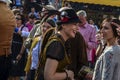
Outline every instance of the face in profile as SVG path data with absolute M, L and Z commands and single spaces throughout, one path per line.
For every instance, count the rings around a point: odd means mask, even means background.
M 16 16 L 16 21 L 17 25 L 23 24 L 22 23 L 21 16 L 19 15 Z
M 65 24 L 63 25 L 63 29 L 68 38 L 74 38 L 78 30 L 78 23 L 73 23 L 69 24 Z
M 31 8 L 31 12 L 35 12 L 35 8 Z
M 110 24 L 110 22 L 104 22 L 102 25 L 101 33 L 103 37 L 103 39 L 108 40 L 112 39 L 113 38 L 114 38 L 112 27 Z
M 42 28 L 43 35 L 49 28 L 51 28 L 51 25 L 49 23 L 45 22 L 44 21 Z

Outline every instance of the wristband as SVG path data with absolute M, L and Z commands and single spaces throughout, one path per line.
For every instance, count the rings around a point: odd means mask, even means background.
M 66 70 L 65 71 L 66 75 L 66 79 L 64 80 L 68 80 L 69 76 L 68 78 L 68 74 Z

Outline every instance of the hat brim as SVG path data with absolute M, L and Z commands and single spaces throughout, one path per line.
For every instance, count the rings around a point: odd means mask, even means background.
M 58 21 L 57 24 L 59 25 L 64 24 L 77 23 L 81 23 L 80 19 L 78 18 L 74 18 L 76 19 L 70 19 L 69 21 L 65 22 Z

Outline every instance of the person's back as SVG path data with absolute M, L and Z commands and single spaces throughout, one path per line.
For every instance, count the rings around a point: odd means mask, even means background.
M 0 38 L 1 36 L 0 41 L 0 56 L 3 55 L 5 55 L 5 53 L 3 53 L 7 51 L 8 53 L 11 53 L 9 52 L 8 51 L 10 51 L 10 45 L 12 37 L 12 35 L 15 25 L 15 21 L 13 13 L 8 9 L 4 10 L 5 9 L 1 7 L 5 7 L 6 9 L 7 6 L 4 2 L 3 5 L 1 1 L 0 3 L 0 11 L 1 9 L 0 18 L 0 28 L 1 26 L 0 33 Z M 4 51 L 3 48 L 5 48 L 6 51 Z M 10 15 L 5 15 L 5 14 L 9 14 Z
M 7 5 L 7 1 L 5 0 L 0 0 L 0 11 L 1 9 L 0 14 L 0 38 L 1 36 L 0 41 L 0 80 L 7 80 L 9 71 L 10 63 L 10 59 L 9 61 L 10 57 L 9 58 L 11 51 L 10 44 L 11 46 L 12 35 L 14 30 L 15 24 L 16 26 L 15 19 L 14 15 L 8 7 Z

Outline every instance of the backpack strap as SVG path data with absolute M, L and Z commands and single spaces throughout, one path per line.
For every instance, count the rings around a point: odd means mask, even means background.
M 23 24 L 20 30 L 21 32 L 25 26 Z

